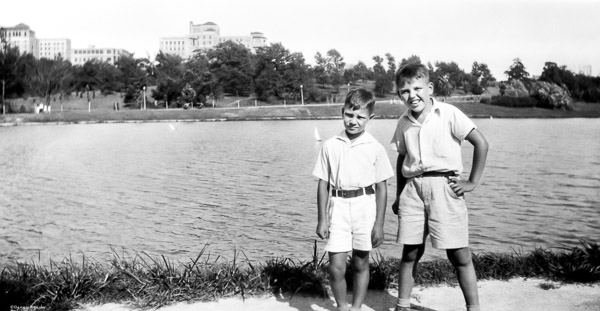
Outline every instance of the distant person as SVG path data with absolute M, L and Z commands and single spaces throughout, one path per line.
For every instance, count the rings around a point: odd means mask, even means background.
M 382 244 L 384 237 L 383 227 L 387 194 L 386 180 L 393 176 L 394 172 L 384 147 L 370 134 L 365 130 L 368 123 L 374 116 L 375 97 L 372 93 L 363 89 L 357 89 L 348 93 L 342 110 L 342 114 L 345 130 L 324 142 L 312 173 L 319 179 L 317 195 L 318 221 L 316 233 L 321 239 L 328 239 L 325 250 L 329 253 L 329 279 L 338 310 L 349 310 L 346 299 L 347 287 L 345 276 L 348 253 L 351 251 L 351 264 L 353 268 L 353 288 L 354 292 L 351 310 L 360 310 L 366 296 L 369 280 L 369 252 Z
M 482 134 L 468 117 L 454 106 L 437 101 L 431 96 L 433 92 L 433 84 L 429 81 L 428 68 L 420 63 L 411 63 L 400 68 L 395 76 L 396 92 L 408 110 L 400 118 L 392 142 L 398 153 L 396 171 L 398 188 L 395 201 L 392 206 L 392 211 L 399 217 L 399 240 L 403 247 L 401 262 L 399 272 L 399 285 L 397 310 L 410 310 L 410 298 L 418 263 L 424 252 L 426 238 L 430 234 L 433 247 L 437 249 L 445 249 L 449 260 L 456 270 L 457 278 L 466 302 L 468 311 L 480 310 L 476 277 L 468 242 L 468 212 L 465 202 L 464 193 L 473 191 L 478 184 L 483 173 L 488 150 L 488 143 Z M 471 172 L 468 180 L 460 180 L 459 175 L 463 172 L 461 149 L 461 143 L 465 140 L 472 144 L 474 148 Z

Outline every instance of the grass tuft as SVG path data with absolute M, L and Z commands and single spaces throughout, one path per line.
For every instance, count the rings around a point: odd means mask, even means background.
M 304 262 L 286 258 L 274 258 L 262 263 L 252 263 L 243 252 L 234 251 L 233 260 L 225 261 L 220 257 L 212 258 L 205 245 L 195 258 L 183 263 L 173 262 L 164 256 L 152 257 L 145 253 L 119 254 L 113 250 L 113 258 L 105 265 L 94 262 L 84 256 L 75 261 L 71 256 L 59 262 L 51 261 L 46 267 L 35 263 L 17 263 L 0 269 L 0 311 L 30 306 L 50 310 L 70 310 L 84 303 L 126 302 L 137 308 L 155 308 L 179 302 L 210 301 L 218 298 L 237 296 L 244 298 L 272 293 L 305 294 L 319 296 L 328 296 L 327 264 L 325 254 L 319 254 L 315 243 L 312 260 Z M 600 249 L 597 243 L 581 240 L 580 246 L 554 251 L 537 248 L 529 253 L 515 252 L 508 254 L 485 253 L 472 255 L 478 279 L 497 279 L 506 280 L 516 277 L 537 277 L 562 282 L 593 283 L 600 281 Z M 384 258 L 380 253 L 374 253 L 370 263 L 371 278 L 369 289 L 395 288 L 400 260 L 396 258 Z M 457 283 L 454 270 L 449 261 L 440 259 L 420 263 L 416 283 L 421 285 L 452 284 Z M 351 286 L 351 270 L 348 266 L 349 286 Z M 539 285 L 543 288 L 551 289 L 549 285 Z

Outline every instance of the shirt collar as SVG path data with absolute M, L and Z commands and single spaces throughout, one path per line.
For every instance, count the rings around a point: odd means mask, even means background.
M 432 101 L 432 108 L 431 112 L 435 113 L 439 116 L 441 112 L 440 111 L 440 105 L 438 101 L 433 97 L 430 97 Z M 413 123 L 418 124 L 420 124 L 412 115 L 410 112 L 412 110 L 408 109 L 407 109 L 403 115 L 402 118 L 406 118 Z M 430 118 L 429 117 L 428 115 L 426 119 L 423 123 L 428 122 L 426 121 Z
M 336 136 L 336 138 L 350 144 L 354 145 L 371 143 L 376 142 L 375 138 L 368 132 L 365 129 L 365 132 L 355 140 L 352 143 L 349 139 L 345 130 L 342 130 L 341 133 Z

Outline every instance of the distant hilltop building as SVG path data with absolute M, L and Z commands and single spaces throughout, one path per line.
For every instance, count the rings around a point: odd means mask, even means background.
M 21 53 L 28 53 L 32 54 L 36 58 L 38 58 L 39 54 L 38 40 L 35 35 L 34 31 L 30 29 L 28 25 L 22 23 L 12 27 L 0 27 L 0 31 L 9 44 L 14 47 L 17 47 Z
M 190 22 L 189 34 L 183 37 L 167 37 L 159 39 L 159 50 L 166 54 L 178 55 L 185 59 L 190 58 L 198 50 L 214 47 L 220 43 L 228 41 L 239 43 L 252 50 L 267 45 L 267 39 L 261 32 L 251 32 L 250 35 L 240 36 L 220 36 L 220 28 L 217 24 L 210 22 L 194 25 L 193 22 Z
M 71 48 L 71 40 L 67 38 L 47 39 L 36 38 L 35 33 L 28 25 L 22 23 L 12 27 L 4 27 L 0 26 L 0 31 L 10 45 L 18 48 L 21 53 L 29 53 L 38 59 L 44 58 L 51 59 L 61 58 L 69 61 L 74 65 L 82 65 L 89 60 L 97 60 L 103 62 L 107 62 L 114 65 L 119 56 L 123 55 L 132 56 L 133 54 L 122 49 L 110 48 L 98 48 L 91 46 L 87 48 L 75 49 Z
M 130 57 L 134 55 L 123 49 L 107 48 L 98 48 L 94 46 L 90 46 L 87 48 L 81 48 L 73 49 L 73 53 L 71 61 L 73 65 L 82 65 L 91 60 L 97 60 L 101 62 L 106 62 L 112 65 L 116 64 L 116 62 L 120 56 L 128 56 Z
M 590 65 L 580 65 L 579 68 L 578 73 L 581 74 L 588 76 L 592 76 L 592 66 Z
M 65 60 L 70 60 L 72 51 L 71 46 L 71 40 L 66 38 L 61 38 L 57 39 L 38 39 L 39 54 L 39 58 L 55 59 L 59 57 Z

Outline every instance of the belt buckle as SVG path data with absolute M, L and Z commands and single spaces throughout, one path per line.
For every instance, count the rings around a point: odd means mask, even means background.
M 342 196 L 343 198 L 347 198 L 349 194 L 349 192 L 347 191 L 341 190 Z

